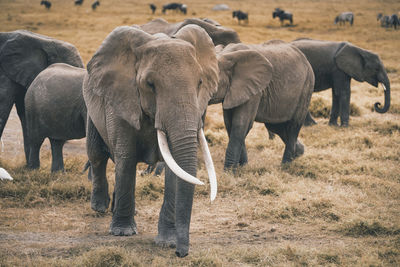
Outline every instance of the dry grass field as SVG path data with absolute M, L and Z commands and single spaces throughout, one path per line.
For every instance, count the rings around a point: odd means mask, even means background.
M 131 0 L 102 0 L 99 8 L 94 13 L 90 7 L 92 1 L 86 0 L 81 7 L 75 7 L 72 0 L 51 0 L 53 5 L 50 11 L 39 5 L 40 1 L 22 0 L 0 0 L 0 31 L 25 29 L 70 42 L 78 48 L 86 64 L 109 32 L 119 25 L 142 24 L 160 16 L 171 22 L 180 21 L 187 17 L 208 17 L 236 30 L 244 43 L 258 43 L 273 39 L 288 41 L 301 37 L 308 37 L 325 40 L 348 41 L 379 54 L 387 69 L 392 87 L 392 106 L 387 114 L 373 113 L 373 103 L 383 100 L 383 89 L 352 81 L 352 111 L 349 128 L 328 127 L 327 111 L 331 102 L 331 91 L 313 94 L 312 109 L 319 124 L 301 129 L 300 138 L 306 147 L 305 154 L 289 165 L 280 164 L 284 146 L 280 139 L 268 140 L 268 135 L 263 125 L 255 124 L 246 141 L 249 153 L 249 164 L 240 170 L 238 176 L 223 172 L 223 160 L 228 139 L 224 127 L 220 105 L 211 106 L 207 115 L 206 132 L 217 171 L 219 191 L 216 200 L 210 205 L 208 186 L 197 187 L 192 215 L 190 255 L 183 259 L 175 258 L 174 249 L 156 247 L 153 241 L 157 231 L 158 213 L 162 203 L 163 177 L 138 176 L 136 196 L 138 235 L 130 237 L 115 237 L 108 234 L 111 213 L 97 214 L 89 207 L 91 184 L 81 171 L 86 159 L 84 140 L 72 141 L 65 146 L 66 173 L 51 174 L 49 144 L 42 147 L 42 168 L 36 171 L 24 170 L 22 135 L 15 111 L 11 115 L 3 135 L 4 146 L 0 147 L 0 166 L 8 169 L 15 179 L 11 182 L 0 181 L 0 266 L 319 266 L 400 266 L 400 30 L 381 28 L 376 20 L 377 13 L 393 14 L 400 11 L 400 2 L 396 0 L 329 1 L 325 0 L 231 0 L 223 1 L 233 9 L 240 9 L 250 14 L 248 24 L 240 25 L 232 19 L 231 12 L 215 12 L 210 9 L 220 2 L 188 0 L 188 16 L 176 13 L 161 14 L 160 8 L 166 1 L 155 0 L 158 10 L 152 16 L 147 2 Z M 277 6 L 294 13 L 294 25 L 281 27 L 279 21 L 272 19 L 272 12 Z M 353 11 L 355 15 L 354 26 L 339 27 L 333 24 L 334 17 L 341 11 Z M 199 176 L 204 181 L 208 178 L 200 159 Z M 109 163 L 108 180 L 113 185 L 113 166 Z

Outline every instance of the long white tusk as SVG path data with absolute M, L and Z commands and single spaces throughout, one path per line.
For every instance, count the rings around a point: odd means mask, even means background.
M 200 144 L 204 157 L 205 165 L 208 173 L 210 185 L 210 192 L 211 190 L 210 196 L 212 202 L 216 197 L 217 193 L 217 182 L 215 170 L 210 152 L 207 143 L 204 133 L 203 129 L 201 129 L 199 133 L 199 138 Z
M 185 181 L 189 183 L 200 185 L 204 185 L 205 184 L 195 177 L 191 175 L 182 169 L 176 162 L 173 158 L 170 151 L 165 133 L 159 130 L 157 130 L 157 134 L 158 142 L 160 150 L 165 162 L 171 170 L 173 172 L 179 177 Z
M 386 91 L 386 88 L 384 84 L 382 83 L 381 83 L 383 87 L 384 91 Z
M 13 179 L 8 172 L 4 169 L 0 167 L 0 180 L 13 180 Z

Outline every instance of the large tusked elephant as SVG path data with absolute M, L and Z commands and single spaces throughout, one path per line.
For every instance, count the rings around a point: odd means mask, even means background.
M 24 100 L 25 94 L 30 84 L 40 72 L 53 63 L 66 63 L 76 67 L 83 68 L 83 62 L 76 48 L 71 44 L 48 37 L 27 31 L 20 30 L 12 32 L 1 32 L 0 35 L 0 137 L 1 137 L 12 107 L 15 104 L 21 122 L 24 138 L 25 157 L 28 159 L 28 151 L 26 133 L 26 125 Z
M 137 232 L 134 218 L 135 198 L 134 198 L 137 162 L 155 163 L 159 158 L 158 147 L 167 165 L 165 179 L 164 201 L 160 212 L 156 244 L 176 246 L 176 254 L 180 257 L 187 256 L 189 248 L 189 230 L 194 189 L 194 184 L 203 184 L 195 177 L 197 166 L 197 146 L 199 141 L 206 156 L 207 168 L 212 164 L 203 132 L 201 118 L 211 97 L 217 91 L 218 75 L 218 64 L 213 43 L 205 30 L 195 25 L 189 25 L 182 28 L 171 38 L 163 34 L 151 35 L 135 27 L 119 27 L 113 30 L 103 42 L 88 64 L 88 73 L 84 80 L 83 93 L 88 112 L 87 150 L 92 169 L 92 179 L 93 187 L 91 201 L 92 209 L 103 212 L 107 209 L 109 204 L 108 185 L 106 177 L 106 167 L 109 156 L 115 163 L 115 182 L 110 233 L 114 235 L 131 235 Z M 215 173 L 209 168 L 211 190 L 211 199 L 215 197 L 216 190 Z
M 26 118 L 29 149 L 29 155 L 27 163 L 28 167 L 34 169 L 40 166 L 39 154 L 41 146 L 45 138 L 49 138 L 51 144 L 52 156 L 52 162 L 51 171 L 59 171 L 64 169 L 62 150 L 64 145 L 67 140 L 84 138 L 87 134 L 85 129 L 87 117 L 87 112 L 82 93 L 82 86 L 84 77 L 87 72 L 84 68 L 78 68 L 61 62 L 51 65 L 39 74 L 31 84 L 28 89 L 25 98 Z
M 304 55 L 293 45 L 280 41 L 274 40 L 260 45 L 232 44 L 227 46 L 218 53 L 219 69 L 220 69 L 218 91 L 213 97 L 209 104 L 222 103 L 225 124 L 229 137 L 229 141 L 225 157 L 224 170 L 231 168 L 235 171 L 239 164 L 243 165 L 247 163 L 247 154 L 245 144 L 245 139 L 252 126 L 254 121 L 264 123 L 267 129 L 279 135 L 285 144 L 285 149 L 282 162 L 289 162 L 304 153 L 304 146 L 297 140 L 299 132 L 306 116 L 314 85 L 314 77 L 312 69 Z
M 208 34 L 211 38 L 215 46 L 218 45 L 227 45 L 230 43 L 240 43 L 240 39 L 237 33 L 232 29 L 224 27 L 220 25 L 215 21 L 208 19 L 200 19 L 194 18 L 186 19 L 182 22 L 174 23 L 170 24 L 165 19 L 159 18 L 139 26 L 142 30 L 151 34 L 159 33 L 163 33 L 169 36 L 173 35 L 182 28 L 187 25 L 193 24 L 202 27 Z
M 362 49 L 347 42 L 339 42 L 323 41 L 307 39 L 298 39 L 291 43 L 298 48 L 305 54 L 313 69 L 315 76 L 315 83 L 314 92 L 317 92 L 332 88 L 332 106 L 329 125 L 338 125 L 337 120 L 340 115 L 341 126 L 348 126 L 349 122 L 351 89 L 350 84 L 352 78 L 360 82 L 367 82 L 377 88 L 378 83 L 382 83 L 384 87 L 385 102 L 383 108 L 379 102 L 374 105 L 376 111 L 380 113 L 384 113 L 390 108 L 390 82 L 384 66 L 378 55 L 367 50 Z M 316 124 L 309 113 L 306 120 L 306 125 Z

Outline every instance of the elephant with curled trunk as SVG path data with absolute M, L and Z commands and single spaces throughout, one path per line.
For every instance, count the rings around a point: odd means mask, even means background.
M 215 174 L 202 128 L 202 116 L 212 95 L 216 92 L 218 80 L 218 66 L 214 45 L 205 30 L 195 25 L 189 25 L 180 29 L 172 38 L 163 34 L 151 35 L 136 27 L 118 27 L 109 34 L 87 65 L 88 73 L 84 80 L 83 93 L 88 112 L 87 151 L 92 169 L 92 185 L 91 208 L 102 213 L 109 207 L 108 183 L 106 177 L 106 167 L 109 156 L 115 163 L 115 182 L 110 233 L 114 235 L 131 235 L 137 233 L 134 217 L 135 197 L 136 166 L 138 162 L 155 163 L 161 153 L 166 164 L 164 201 L 160 212 L 156 244 L 175 246 L 177 255 L 182 258 L 188 254 L 189 246 L 189 229 L 195 184 L 203 184 L 195 177 L 197 166 L 197 147 L 199 142 L 205 155 L 206 165 L 209 171 L 211 190 L 211 199 L 215 198 L 216 190 Z
M 235 171 L 238 165 L 243 165 L 247 163 L 247 154 L 245 144 L 245 139 L 252 126 L 254 121 L 264 123 L 267 129 L 279 135 L 285 144 L 285 149 L 282 162 L 289 162 L 304 153 L 304 147 L 298 140 L 298 135 L 306 116 L 314 85 L 314 75 L 310 65 L 301 51 L 292 45 L 281 41 L 276 40 L 257 45 L 237 44 L 231 44 L 222 49 L 218 46 L 219 78 L 218 91 L 213 97 L 209 104 L 222 103 L 225 126 L 228 132 L 229 140 L 225 158 L 224 169 L 231 169 Z
M 45 138 L 49 138 L 52 152 L 52 164 L 51 168 L 52 172 L 59 171 L 64 169 L 62 150 L 64 145 L 67 140 L 84 138 L 87 134 L 85 129 L 87 117 L 87 112 L 82 93 L 82 85 L 86 70 L 63 63 L 57 63 L 51 65 L 39 74 L 31 84 L 28 89 L 25 98 L 26 115 L 29 151 L 29 155 L 27 163 L 28 167 L 34 169 L 38 168 L 40 164 L 39 156 L 40 148 Z
M 365 50 L 347 42 L 341 42 L 323 41 L 308 39 L 300 39 L 292 42 L 292 44 L 301 50 L 307 58 L 313 69 L 315 76 L 315 81 L 314 92 L 317 92 L 332 88 L 332 106 L 329 123 L 331 125 L 338 125 L 337 120 L 340 115 L 341 126 L 348 126 L 349 122 L 351 86 L 350 86 L 352 78 L 360 82 L 367 82 L 376 87 L 381 83 L 384 88 L 385 102 L 382 108 L 381 103 L 375 103 L 374 107 L 377 112 L 382 113 L 387 112 L 390 106 L 390 82 L 384 66 L 378 55 L 370 51 Z M 307 114 L 306 125 L 316 124 L 310 114 Z
M 181 29 L 184 26 L 193 24 L 202 27 L 206 31 L 213 41 L 214 45 L 226 45 L 230 43 L 239 43 L 240 39 L 237 33 L 233 30 L 229 28 L 221 26 L 219 23 L 210 19 L 200 19 L 194 18 L 186 19 L 182 22 L 174 23 L 168 23 L 165 19 L 159 18 L 154 20 L 140 26 L 141 29 L 151 34 L 159 33 L 163 33 L 171 36 Z
M 28 159 L 28 151 L 24 98 L 28 88 L 31 83 L 39 73 L 53 63 L 66 63 L 76 67 L 83 68 L 83 62 L 76 48 L 71 44 L 48 37 L 27 31 L 20 30 L 11 32 L 1 32 L 0 35 L 0 137 L 1 137 L 13 105 L 16 105 L 17 112 L 21 122 L 24 139 L 24 144 L 26 159 Z

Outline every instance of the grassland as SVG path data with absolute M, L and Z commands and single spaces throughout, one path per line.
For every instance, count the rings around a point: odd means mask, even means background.
M 222 171 L 227 139 L 219 106 L 210 106 L 206 123 L 206 133 L 217 169 L 219 192 L 215 202 L 209 203 L 208 186 L 196 188 L 191 228 L 191 248 L 189 256 L 183 259 L 176 259 L 173 249 L 160 248 L 154 245 L 153 239 L 156 234 L 158 214 L 162 201 L 163 177 L 144 176 L 137 179 L 137 220 L 139 235 L 131 237 L 115 237 L 108 235 L 108 226 L 111 219 L 110 212 L 100 215 L 92 211 L 89 204 L 91 185 L 81 170 L 85 160 L 84 140 L 69 142 L 65 148 L 66 172 L 53 175 L 49 172 L 50 156 L 48 144 L 42 148 L 42 168 L 36 171 L 25 170 L 22 152 L 22 135 L 15 112 L 11 116 L 3 136 L 4 145 L 0 154 L 0 166 L 7 168 L 15 178 L 14 182 L 0 181 L 0 266 L 303 266 L 400 266 L 400 30 L 380 28 L 375 18 L 378 12 L 389 14 L 400 12 L 400 4 L 397 0 L 381 1 L 375 0 L 343 1 L 306 0 L 224 1 L 232 8 L 249 12 L 249 24 L 238 25 L 229 12 L 214 12 L 210 9 L 219 2 L 188 0 L 188 16 L 175 13 L 161 15 L 160 9 L 152 16 L 147 4 L 139 1 L 103 0 L 97 11 L 93 13 L 87 0 L 80 8 L 73 6 L 73 1 L 55 0 L 49 12 L 38 1 L 20 0 L 0 0 L 0 31 L 26 29 L 74 43 L 87 63 L 102 41 L 113 28 L 120 25 L 142 24 L 160 16 L 171 22 L 180 21 L 187 17 L 208 17 L 236 30 L 243 42 L 258 43 L 273 39 L 288 41 L 301 37 L 308 37 L 325 40 L 348 41 L 379 54 L 387 69 L 392 87 L 392 106 L 388 113 L 382 115 L 372 111 L 373 102 L 383 101 L 383 89 L 352 81 L 352 115 L 349 128 L 333 128 L 327 125 L 331 98 L 329 92 L 314 94 L 312 102 L 312 112 L 317 115 L 317 125 L 301 129 L 300 138 L 306 147 L 305 154 L 290 165 L 280 165 L 284 144 L 277 138 L 271 141 L 262 125 L 255 125 L 246 141 L 249 152 L 249 165 L 243 168 L 236 177 Z M 294 26 L 281 27 L 279 21 L 272 19 L 272 10 L 278 6 L 294 13 Z M 355 15 L 355 26 L 339 27 L 333 24 L 334 17 L 341 11 L 353 11 Z M 206 180 L 204 166 L 200 162 L 199 179 Z M 113 167 L 111 163 L 108 170 L 109 183 L 113 184 Z M 159 7 L 166 2 L 156 0 L 155 4 Z

